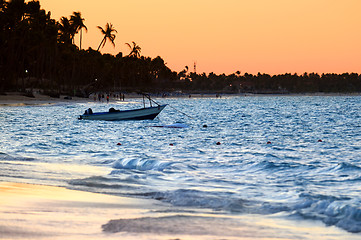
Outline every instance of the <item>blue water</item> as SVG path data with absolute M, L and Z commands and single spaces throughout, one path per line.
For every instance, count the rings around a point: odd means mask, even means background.
M 74 189 L 142 198 L 151 198 L 168 203 L 178 208 L 187 207 L 212 210 L 217 213 L 230 214 L 258 214 L 265 215 L 281 213 L 287 218 L 317 221 L 357 234 L 361 233 L 361 96 L 251 96 L 239 97 L 175 99 L 165 98 L 157 101 L 169 104 L 155 120 L 115 122 L 78 120 L 77 116 L 90 107 L 95 111 L 106 111 L 111 107 L 119 109 L 129 109 L 141 106 L 141 99 L 136 99 L 126 103 L 116 102 L 105 104 L 91 102 L 59 104 L 44 106 L 0 107 L 0 181 L 10 181 L 62 186 Z M 152 127 L 153 126 L 180 123 L 190 126 L 182 129 Z M 186 117 L 182 111 L 193 118 Z

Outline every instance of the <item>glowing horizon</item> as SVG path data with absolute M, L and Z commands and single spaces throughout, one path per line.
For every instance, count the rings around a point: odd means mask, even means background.
M 87 33 L 83 32 L 83 49 L 97 49 L 102 37 L 97 25 L 104 27 L 107 22 L 111 23 L 118 32 L 115 40 L 116 48 L 109 43 L 100 51 L 104 53 L 110 53 L 115 55 L 122 51 L 124 56 L 130 52 L 125 44 L 134 41 L 142 48 L 142 55 L 154 58 L 160 55 L 172 70 L 179 72 L 187 65 L 192 72 L 194 62 L 197 62 L 197 73 L 203 73 L 230 74 L 237 71 L 255 74 L 259 72 L 271 74 L 294 73 L 302 74 L 306 72 L 327 73 L 361 72 L 361 32 L 358 12 L 361 7 L 361 1 L 357 0 L 301 0 L 257 0 L 251 1 L 241 0 L 209 1 L 201 0 L 194 1 L 188 0 L 177 1 L 159 0 L 150 1 L 142 0 L 137 1 L 125 0 L 119 2 L 115 0 L 104 0 L 100 6 L 99 2 L 80 0 L 75 1 L 67 0 L 60 1 L 40 0 L 41 7 L 52 13 L 51 17 L 58 21 L 63 16 L 69 17 L 74 11 L 80 11 L 88 29 Z M 75 35 L 76 43 L 79 47 L 79 35 Z

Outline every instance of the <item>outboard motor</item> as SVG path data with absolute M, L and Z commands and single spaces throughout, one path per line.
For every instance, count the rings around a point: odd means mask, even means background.
M 83 114 L 88 115 L 93 114 L 93 112 L 91 108 L 88 109 L 84 111 L 86 112 Z

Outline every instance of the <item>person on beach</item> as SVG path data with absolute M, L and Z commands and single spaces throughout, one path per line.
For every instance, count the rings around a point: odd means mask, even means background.
M 109 103 L 109 94 L 107 94 L 106 100 L 107 98 L 107 103 Z

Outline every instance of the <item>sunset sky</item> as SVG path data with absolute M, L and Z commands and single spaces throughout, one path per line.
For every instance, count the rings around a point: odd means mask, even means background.
M 122 51 L 124 56 L 130 52 L 125 44 L 134 41 L 142 48 L 142 55 L 152 57 L 161 56 L 173 71 L 182 71 L 186 65 L 193 71 L 193 62 L 197 64 L 197 73 L 203 73 L 230 74 L 238 71 L 256 74 L 257 72 L 272 74 L 313 72 L 322 73 L 335 73 L 352 72 L 361 73 L 361 0 L 202 0 L 104 0 L 100 1 L 86 0 L 40 0 L 42 8 L 52 13 L 52 18 L 58 20 L 63 16 L 69 17 L 74 11 L 80 11 L 89 31 L 83 34 L 83 48 L 91 47 L 96 50 L 103 37 L 97 26 L 105 27 L 106 23 L 110 22 L 118 32 L 115 40 L 116 48 L 109 44 L 100 50 L 104 53 L 116 54 Z M 79 47 L 79 34 L 75 42 Z

